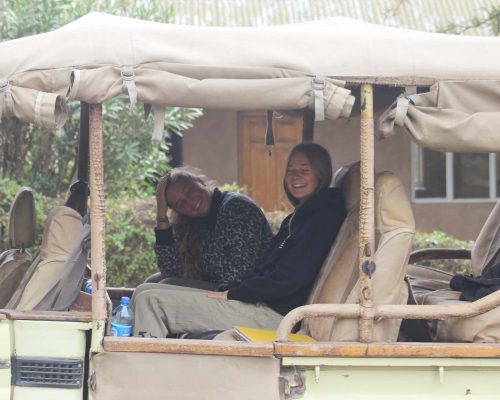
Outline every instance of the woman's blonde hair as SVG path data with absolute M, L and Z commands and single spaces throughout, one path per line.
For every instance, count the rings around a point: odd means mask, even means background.
M 316 192 L 329 186 L 332 180 L 332 161 L 329 153 L 325 148 L 318 144 L 312 143 L 302 143 L 293 147 L 289 154 L 285 168 L 287 168 L 291 158 L 298 153 L 303 153 L 307 158 L 319 183 Z M 286 171 L 283 181 L 283 187 L 289 201 L 295 206 L 299 205 L 299 200 L 294 197 L 287 188 L 285 177 L 286 177 Z

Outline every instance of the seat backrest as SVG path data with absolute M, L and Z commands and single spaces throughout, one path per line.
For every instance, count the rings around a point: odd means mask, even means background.
M 375 202 L 376 248 L 373 259 L 377 267 L 373 277 L 372 297 L 374 304 L 406 304 L 408 293 L 404 277 L 415 229 L 414 219 L 404 186 L 398 178 L 389 172 L 378 173 L 375 180 Z M 309 303 L 358 303 L 359 255 L 359 164 L 351 164 L 347 169 L 336 174 L 335 185 L 344 193 L 348 215 L 319 274 L 310 296 Z M 358 321 L 354 319 L 315 318 L 306 320 L 304 324 L 306 332 L 316 339 L 323 341 L 358 341 Z M 396 341 L 401 320 L 383 320 L 375 322 L 373 340 L 378 341 Z
M 488 268 L 497 263 L 500 262 L 500 201 L 498 201 L 487 218 L 477 238 L 471 252 L 471 263 L 473 271 L 475 275 L 482 275 Z
M 32 256 L 25 249 L 34 245 L 36 224 L 36 218 L 34 200 L 32 189 L 27 187 L 22 187 L 14 198 L 9 213 L 9 245 L 10 249 L 0 254 L 0 308 L 4 308 L 19 285 L 31 262 Z
M 61 206 L 57 206 L 49 213 L 44 230 L 42 241 L 38 257 L 32 262 L 21 283 L 9 302 L 6 308 L 13 308 L 21 310 L 26 310 L 41 309 L 37 307 L 54 286 L 56 281 L 64 275 L 63 268 L 68 258 L 79 239 L 83 228 L 82 218 L 79 213 L 69 207 Z M 51 309 L 51 304 L 44 309 Z

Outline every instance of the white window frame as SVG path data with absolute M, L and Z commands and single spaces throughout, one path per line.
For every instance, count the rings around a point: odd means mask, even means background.
M 427 203 L 483 203 L 496 202 L 499 198 L 500 193 L 497 193 L 496 181 L 497 175 L 500 171 L 496 171 L 496 153 L 489 153 L 489 198 L 476 198 L 458 199 L 454 198 L 454 181 L 453 152 L 447 152 L 445 157 L 446 179 L 446 197 L 418 198 L 415 195 L 415 185 L 416 173 L 418 166 L 418 157 L 419 147 L 416 143 L 411 143 L 411 194 L 412 202 L 424 204 Z

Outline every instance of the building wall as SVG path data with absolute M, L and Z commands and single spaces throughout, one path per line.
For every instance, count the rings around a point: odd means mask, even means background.
M 184 164 L 199 167 L 211 178 L 215 179 L 220 183 L 238 182 L 238 157 L 237 112 L 227 111 L 206 110 L 203 117 L 197 120 L 194 127 L 184 134 L 183 151 Z M 484 221 L 493 207 L 494 203 L 486 202 L 484 203 L 452 203 L 412 204 L 418 231 L 429 232 L 436 230 L 444 231 L 461 239 L 475 239 Z M 333 158 L 335 169 L 359 159 L 359 114 L 355 115 L 348 121 L 343 120 L 315 122 L 315 141 L 328 149 Z M 406 135 L 400 133 L 392 137 L 375 143 L 375 162 L 377 171 L 389 170 L 398 175 L 405 185 L 409 197 L 411 185 L 410 140 Z
M 205 110 L 203 116 L 195 121 L 194 127 L 183 134 L 183 164 L 199 168 L 208 176 L 213 179 L 217 180 L 220 184 L 238 182 L 238 146 L 237 123 L 237 112 L 225 111 Z

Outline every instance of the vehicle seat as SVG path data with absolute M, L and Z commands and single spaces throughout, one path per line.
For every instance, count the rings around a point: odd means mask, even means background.
M 68 308 L 76 299 L 80 291 L 84 273 L 86 267 L 90 230 L 88 225 L 83 225 L 81 215 L 73 209 L 65 206 L 57 206 L 49 213 L 45 227 L 39 254 L 31 264 L 24 277 L 8 304 L 7 308 L 22 310 L 63 310 Z
M 445 342 L 500 342 L 500 306 L 483 314 L 467 318 L 453 318 L 445 320 L 437 320 L 427 321 L 430 338 L 434 341 Z M 412 295 L 417 304 L 432 305 L 448 305 L 467 304 L 467 302 L 459 300 L 460 293 L 449 288 L 449 282 L 453 275 L 443 272 L 439 276 L 431 275 L 426 267 L 411 266 L 411 287 Z M 472 269 L 477 276 L 481 274 L 500 261 L 500 200 L 492 210 L 481 230 L 471 252 L 471 263 Z
M 375 208 L 376 244 L 373 259 L 377 267 L 372 277 L 373 281 L 372 299 L 374 304 L 407 304 L 408 288 L 404 279 L 415 228 L 413 214 L 402 182 L 390 172 L 383 172 L 375 176 Z M 328 303 L 333 304 L 358 303 L 359 226 L 360 178 L 360 164 L 356 162 L 340 169 L 335 175 L 334 182 L 344 195 L 346 204 L 347 216 L 332 248 L 319 273 L 310 295 L 308 303 Z M 303 324 L 303 330 L 318 341 L 357 341 L 359 336 L 357 319 L 341 319 L 326 317 L 306 319 Z M 375 321 L 373 340 L 384 342 L 396 341 L 402 320 L 388 319 Z
M 25 249 L 34 246 L 36 225 L 36 217 L 33 193 L 31 188 L 23 187 L 19 191 L 14 198 L 9 213 L 9 224 L 8 228 L 9 246 L 10 250 L 7 250 L 0 254 L 0 308 L 4 308 L 7 304 L 18 286 L 30 265 L 32 257 Z

